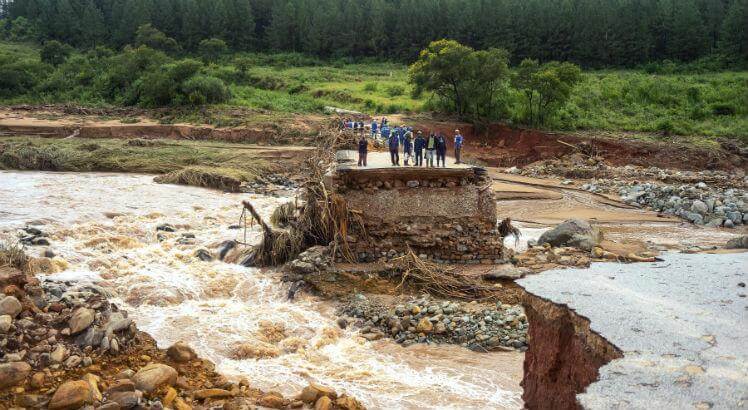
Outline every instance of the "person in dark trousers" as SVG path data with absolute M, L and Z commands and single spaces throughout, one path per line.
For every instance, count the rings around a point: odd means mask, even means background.
M 439 163 L 441 162 L 442 167 L 446 167 L 445 162 L 447 146 L 446 144 L 446 140 L 443 134 L 440 132 L 436 140 L 436 147 L 437 167 L 439 167 Z
M 460 164 L 461 162 L 461 153 L 464 141 L 464 137 L 461 135 L 460 130 L 455 130 L 454 144 L 456 164 Z
M 408 166 L 413 153 L 413 136 L 411 131 L 407 131 L 403 138 L 404 166 Z
M 371 124 L 371 132 L 372 138 L 376 138 L 378 131 L 378 124 L 376 120 L 377 119 L 374 119 Z
M 431 132 L 426 143 L 426 167 L 434 167 L 434 153 L 436 149 L 436 139 L 435 134 Z
M 365 134 L 362 134 L 358 142 L 358 167 L 364 166 L 362 167 L 367 167 L 368 142 Z
M 423 151 L 426 145 L 426 140 L 423 136 L 423 132 L 419 130 L 416 137 L 414 141 L 415 165 L 416 166 L 423 166 Z
M 392 166 L 399 166 L 399 139 L 397 133 L 392 133 L 389 140 L 389 150 L 390 150 Z

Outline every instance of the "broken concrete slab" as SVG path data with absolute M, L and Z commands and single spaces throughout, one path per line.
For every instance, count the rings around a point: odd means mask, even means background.
M 738 408 L 744 405 L 748 391 L 748 332 L 748 304 L 745 283 L 748 279 L 748 253 L 719 255 L 695 254 L 666 254 L 663 262 L 621 265 L 616 263 L 596 263 L 589 269 L 571 269 L 550 271 L 516 281 L 531 294 L 565 308 L 590 321 L 590 329 L 621 351 L 624 356 L 601 367 L 599 379 L 578 392 L 577 401 L 584 408 L 596 409 L 619 408 Z

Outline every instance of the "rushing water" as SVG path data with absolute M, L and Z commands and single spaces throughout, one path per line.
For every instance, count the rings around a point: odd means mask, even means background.
M 308 296 L 294 302 L 286 301 L 284 287 L 274 270 L 250 269 L 220 262 L 200 262 L 193 255 L 200 246 L 214 251 L 223 240 L 238 239 L 240 232 L 227 227 L 238 222 L 241 199 L 249 197 L 265 217 L 283 200 L 259 196 L 230 194 L 190 187 L 154 184 L 149 176 L 134 175 L 25 172 L 0 172 L 0 232 L 7 234 L 31 222 L 51 235 L 52 249 L 62 258 L 55 263 L 61 271 L 49 276 L 54 279 L 94 281 L 114 292 L 119 303 L 129 310 L 141 329 L 150 333 L 163 348 L 180 339 L 191 344 L 201 356 L 213 360 L 224 374 L 247 377 L 259 388 L 293 394 L 310 381 L 317 381 L 353 395 L 371 408 L 520 408 L 522 355 L 518 353 L 479 354 L 458 347 L 417 345 L 404 348 L 388 340 L 369 342 L 355 336 L 351 330 L 337 330 L 331 304 Z M 239 359 L 235 354 L 238 343 L 261 347 L 270 339 L 282 348 L 281 356 L 263 359 Z M 163 241 L 157 241 L 156 225 L 170 223 L 179 229 Z M 195 244 L 178 244 L 181 231 L 196 235 Z M 280 325 L 286 330 L 277 338 L 261 330 Z M 259 240 L 257 226 L 248 232 L 248 242 Z

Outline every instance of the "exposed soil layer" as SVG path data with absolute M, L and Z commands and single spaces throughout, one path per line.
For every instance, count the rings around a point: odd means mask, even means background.
M 580 409 L 575 396 L 584 391 L 586 387 L 598 378 L 599 368 L 612 360 L 622 357 L 621 351 L 591 330 L 589 321 L 568 309 L 525 292 L 522 301 L 529 324 L 529 348 L 526 354 L 524 365 L 524 377 L 521 384 L 524 390 L 523 399 L 527 409 Z
M 748 169 L 748 159 L 725 149 L 704 149 L 676 143 L 636 140 L 622 135 L 618 137 L 598 136 L 592 133 L 576 134 L 560 133 L 530 129 L 514 128 L 501 124 L 491 124 L 484 130 L 478 130 L 471 124 L 447 121 L 443 122 L 404 118 L 395 120 L 407 124 L 411 124 L 415 128 L 444 133 L 452 151 L 452 136 L 457 128 L 466 138 L 466 144 L 464 148 L 464 157 L 477 160 L 489 166 L 503 167 L 522 166 L 541 160 L 559 157 L 575 152 L 574 146 L 587 145 L 586 148 L 603 157 L 612 165 L 636 165 L 687 170 L 719 169 L 726 170 L 739 168 Z

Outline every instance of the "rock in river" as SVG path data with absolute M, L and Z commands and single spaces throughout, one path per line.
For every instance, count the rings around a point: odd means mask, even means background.
M 179 341 L 168 348 L 166 354 L 167 352 L 168 357 L 178 363 L 183 363 L 188 362 L 197 358 L 197 354 L 194 351 L 190 346 L 183 342 Z
M 566 246 L 579 248 L 584 250 L 591 251 L 594 246 L 600 242 L 602 238 L 599 230 L 586 221 L 578 219 L 572 219 L 564 222 L 558 225 L 554 228 L 542 234 L 538 241 L 540 245 L 547 243 L 554 247 Z

